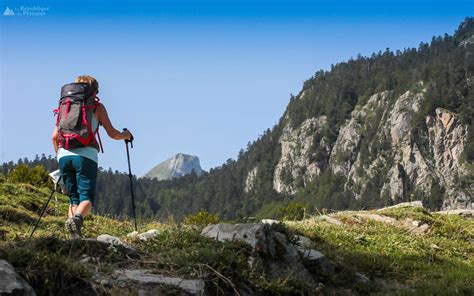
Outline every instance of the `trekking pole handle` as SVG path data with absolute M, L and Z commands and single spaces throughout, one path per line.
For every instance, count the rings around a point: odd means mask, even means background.
M 127 143 L 130 143 L 131 144 L 131 148 L 133 148 L 133 142 L 134 138 L 132 134 L 131 133 L 131 137 L 130 140 L 125 139 L 124 141 Z M 123 128 L 123 131 L 127 131 L 128 130 L 127 128 Z

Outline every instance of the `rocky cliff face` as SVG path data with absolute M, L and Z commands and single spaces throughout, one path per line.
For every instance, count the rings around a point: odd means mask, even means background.
M 275 169 L 273 187 L 278 192 L 291 194 L 295 193 L 297 188 L 305 185 L 321 172 L 325 167 L 325 163 L 317 159 L 316 153 L 312 152 L 315 144 L 325 148 L 326 150 L 327 146 L 321 136 L 327 121 L 325 116 L 321 116 L 317 118 L 311 118 L 305 121 L 298 127 L 294 128 L 289 124 L 283 129 L 283 133 L 279 141 L 281 145 L 282 153 L 280 160 Z
M 468 174 L 468 170 L 465 162 L 461 159 L 468 132 L 467 127 L 462 124 L 458 116 L 445 109 L 437 108 L 435 118 L 428 117 L 426 122 L 429 130 L 429 141 L 434 163 L 434 171 L 437 175 L 439 180 L 446 190 L 448 195 L 454 198 L 445 200 L 444 207 L 448 209 L 457 208 L 473 208 L 472 200 L 473 192 L 472 188 L 463 188 L 461 182 Z
M 375 192 L 380 198 L 390 203 L 394 203 L 414 198 L 419 195 L 432 196 L 436 194 L 441 196 L 442 209 L 473 208 L 473 189 L 464 187 L 461 182 L 469 175 L 466 163 L 461 159 L 469 129 L 461 123 L 459 116 L 448 110 L 440 108 L 436 109 L 436 115 L 426 117 L 427 134 L 420 145 L 415 139 L 412 123 L 424 98 L 424 89 L 416 93 L 408 91 L 397 97 L 392 92 L 386 91 L 372 95 L 364 105 L 357 106 L 352 112 L 349 119 L 339 128 L 336 141 L 331 144 L 324 135 L 328 124 L 325 116 L 307 119 L 297 127 L 293 127 L 290 120 L 286 121 L 280 140 L 281 146 L 281 157 L 274 171 L 273 187 L 278 193 L 293 194 L 304 187 L 322 172 L 327 170 L 345 177 L 345 189 L 358 199 L 367 194 Z
M 183 176 L 190 173 L 194 170 L 197 175 L 201 175 L 203 171 L 202 170 L 198 156 L 187 155 L 187 154 L 178 153 L 172 157 L 156 166 L 143 176 L 147 178 L 155 178 L 159 180 L 169 179 Z

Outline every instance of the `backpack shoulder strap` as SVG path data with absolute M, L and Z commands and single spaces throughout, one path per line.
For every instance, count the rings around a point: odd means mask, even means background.
M 98 119 L 98 126 L 95 133 L 97 136 L 101 152 L 104 153 L 103 147 L 100 136 L 99 131 L 100 126 L 102 125 L 100 121 Z M 100 105 L 100 98 L 96 96 L 95 97 L 95 102 L 94 115 L 97 109 Z

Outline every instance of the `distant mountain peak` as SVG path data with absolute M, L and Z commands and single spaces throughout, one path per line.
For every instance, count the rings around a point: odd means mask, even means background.
M 197 175 L 201 175 L 203 171 L 200 165 L 200 161 L 197 156 L 181 153 L 177 153 L 177 154 L 155 166 L 148 172 L 142 177 L 148 178 L 162 180 L 170 179 L 180 177 L 189 174 L 194 170 Z

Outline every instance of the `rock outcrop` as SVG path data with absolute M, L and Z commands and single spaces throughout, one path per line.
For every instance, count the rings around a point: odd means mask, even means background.
M 117 286 L 128 290 L 130 293 L 138 291 L 138 295 L 168 295 L 172 294 L 181 295 L 205 295 L 205 282 L 201 279 L 188 279 L 177 277 L 172 277 L 153 273 L 151 270 L 135 269 L 121 269 L 115 271 L 112 279 L 106 282 L 108 286 Z
M 432 155 L 433 155 L 434 171 L 437 175 L 438 179 L 446 190 L 446 193 L 450 198 L 444 200 L 443 209 L 468 208 L 473 209 L 473 202 L 472 198 L 473 192 L 472 188 L 464 188 L 459 184 L 460 180 L 468 174 L 465 163 L 461 160 L 461 156 L 464 149 L 468 131 L 467 127 L 463 125 L 457 115 L 445 109 L 437 108 L 435 118 L 429 117 L 425 120 L 429 131 L 429 141 Z
M 430 116 L 425 119 L 426 129 L 425 134 L 419 134 L 413 127 L 414 120 L 425 97 L 425 90 L 416 93 L 408 91 L 397 97 L 392 92 L 386 91 L 372 95 L 364 105 L 356 106 L 349 118 L 339 129 L 336 141 L 330 143 L 324 135 L 328 126 L 326 116 L 307 119 L 298 126 L 291 126 L 291 120 L 287 118 L 280 140 L 281 146 L 281 157 L 274 171 L 273 186 L 277 192 L 292 195 L 326 170 L 346 178 L 344 189 L 358 199 L 370 192 L 372 196 L 376 193 L 385 204 L 390 200 L 392 204 L 424 196 L 440 209 L 473 208 L 473 199 L 474 189 L 464 186 L 462 180 L 467 178 L 469 173 L 462 155 L 467 141 L 468 127 L 462 123 L 458 115 L 445 109 L 439 108 L 435 110 L 435 116 Z
M 387 91 L 371 96 L 368 101 L 364 106 L 356 108 L 351 114 L 351 118 L 341 128 L 334 146 L 331 150 L 331 154 L 329 159 L 330 169 L 335 173 L 339 173 L 347 176 L 355 173 L 350 171 L 354 167 L 353 165 L 357 160 L 363 133 L 373 121 L 375 116 L 386 106 L 390 92 Z
M 283 130 L 283 134 L 280 138 L 281 147 L 282 147 L 281 157 L 275 169 L 273 187 L 277 192 L 281 193 L 292 194 L 296 192 L 297 188 L 304 186 L 322 171 L 325 167 L 325 163 L 318 160 L 316 153 L 311 153 L 313 147 L 316 145 L 327 152 L 329 152 L 329 147 L 325 144 L 325 139 L 322 135 L 327 120 L 325 116 L 315 118 L 311 118 L 305 121 L 299 126 L 294 128 L 289 121 Z
M 292 239 L 297 243 L 292 243 L 286 235 L 280 232 L 273 230 L 270 224 L 263 223 L 247 224 L 232 224 L 223 223 L 219 224 L 210 225 L 203 229 L 202 235 L 222 241 L 242 241 L 248 244 L 252 248 L 252 252 L 249 263 L 254 271 L 272 278 L 277 278 L 294 277 L 305 282 L 311 287 L 318 288 L 318 283 L 315 274 L 327 277 L 334 276 L 334 268 L 332 263 L 321 252 L 311 249 L 311 241 L 305 237 L 299 236 Z
M 249 192 L 253 190 L 255 185 L 255 180 L 257 176 L 258 170 L 258 166 L 255 166 L 247 175 L 245 182 L 244 192 L 248 193 Z

